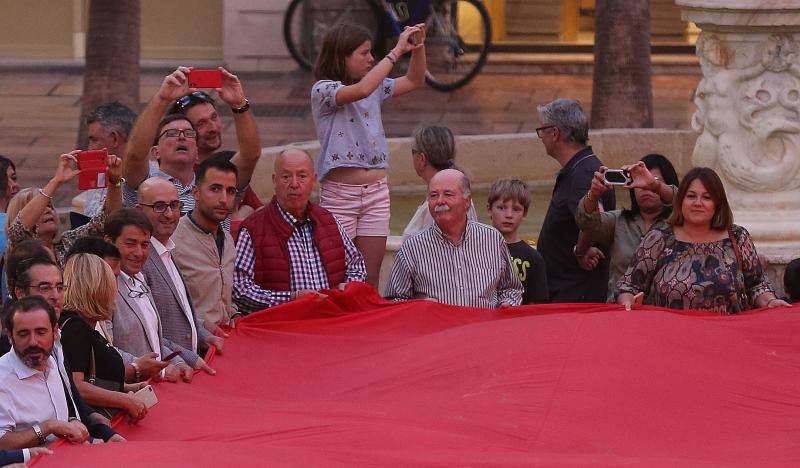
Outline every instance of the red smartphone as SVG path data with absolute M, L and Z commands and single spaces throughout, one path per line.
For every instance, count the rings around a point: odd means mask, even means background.
M 78 155 L 78 168 L 82 172 L 79 174 L 78 185 L 79 190 L 86 190 L 107 187 L 107 174 L 108 154 L 107 150 L 90 150 L 88 151 L 81 151 Z
M 161 359 L 163 362 L 167 362 L 172 360 L 174 358 L 180 354 L 180 351 L 176 351 Z
M 211 70 L 191 70 L 188 75 L 188 87 L 193 88 L 220 88 L 222 85 L 222 75 L 221 70 L 213 69 Z

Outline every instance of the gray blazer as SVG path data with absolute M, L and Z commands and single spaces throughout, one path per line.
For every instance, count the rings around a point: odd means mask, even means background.
M 112 319 L 107 322 L 109 333 L 112 337 L 114 346 L 134 356 L 141 356 L 157 350 L 152 349 L 147 337 L 143 316 L 134 299 L 130 298 L 128 294 L 131 290 L 121 276 L 118 279 L 118 292 L 115 304 L 115 309 Z M 181 355 L 185 352 L 191 352 L 172 342 L 167 338 L 163 336 L 160 316 L 158 329 L 161 348 L 160 353 L 163 358 L 175 351 L 181 351 Z M 151 293 L 148 291 L 146 295 L 158 315 L 158 310 L 155 306 Z M 180 356 L 171 360 L 171 364 L 177 364 L 184 361 Z
M 188 350 L 188 354 L 182 352 L 181 357 L 194 368 L 199 354 L 192 352 L 191 331 L 191 326 L 177 290 L 165 266 L 154 247 L 151 244 L 149 257 L 143 267 L 142 272 L 152 293 L 153 299 L 160 316 L 164 336 L 173 342 Z M 198 336 L 198 349 L 204 348 L 203 343 L 206 338 L 211 335 L 197 318 L 191 298 L 180 270 L 176 265 L 189 301 L 190 313 L 195 325 Z

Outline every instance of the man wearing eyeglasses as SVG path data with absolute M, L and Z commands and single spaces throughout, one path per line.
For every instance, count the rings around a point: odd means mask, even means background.
M 61 271 L 51 258 L 34 255 L 20 262 L 15 270 L 14 287 L 13 296 L 15 300 L 36 296 L 41 297 L 53 309 L 57 321 L 60 316 L 64 301 L 64 287 Z M 124 441 L 125 439 L 110 428 L 108 420 L 85 404 L 74 384 L 71 373 L 67 369 L 67 365 L 62 351 L 58 328 L 56 331 L 51 352 L 60 372 L 66 377 L 65 381 L 69 386 L 79 416 L 86 424 L 92 436 L 108 441 Z M 11 349 L 3 347 L 1 356 Z M 4 333 L 3 340 L 9 340 L 10 335 Z
M 142 270 L 149 255 L 153 226 L 145 215 L 137 208 L 124 208 L 113 213 L 107 218 L 104 228 L 106 240 L 116 246 L 121 255 L 121 271 L 118 281 L 118 293 L 115 306 L 115 311 L 108 330 L 115 346 L 135 356 L 149 355 L 154 352 L 157 359 L 162 359 L 176 351 L 185 354 L 191 352 L 163 336 L 161 319 Z M 193 369 L 180 357 L 173 357 L 165 370 L 166 379 L 173 382 L 180 378 L 187 382 L 192 381 Z
M 204 126 L 203 137 L 198 141 L 198 130 L 188 117 L 180 114 L 171 114 L 161 119 L 168 107 L 194 90 L 187 88 L 187 75 L 191 69 L 186 67 L 180 67 L 166 77 L 158 91 L 149 102 L 137 120 L 129 140 L 123 167 L 123 176 L 126 180 L 127 189 L 123 191 L 126 207 L 135 205 L 135 189 L 146 179 L 152 176 L 159 176 L 171 180 L 178 190 L 180 200 L 184 203 L 182 215 L 194 208 L 194 200 L 191 194 L 194 183 L 194 169 L 199 160 L 199 143 L 203 146 L 204 155 L 210 154 L 208 149 L 217 144 L 219 137 L 217 130 L 204 130 L 209 124 L 201 122 Z M 231 159 L 238 169 L 237 187 L 241 190 L 247 187 L 261 152 L 261 145 L 256 124 L 238 77 L 221 68 L 223 86 L 217 90 L 221 99 L 231 107 L 240 151 Z M 152 145 L 159 164 L 159 172 L 151 173 L 148 169 L 147 160 Z M 216 127 L 215 123 L 208 128 Z
M 192 123 L 198 131 L 197 145 L 198 149 L 198 163 L 203 161 L 214 155 L 215 151 L 219 150 L 222 144 L 222 122 L 215 106 L 215 100 L 208 94 L 202 90 L 198 90 L 185 95 L 174 102 L 167 110 L 167 114 L 181 114 L 186 116 Z
M 546 262 L 547 280 L 551 302 L 605 302 L 608 277 L 608 261 L 590 271 L 583 270 L 575 256 L 582 254 L 574 249 L 578 243 L 579 229 L 574 219 L 578 202 L 589 190 L 594 173 L 603 164 L 587 143 L 589 136 L 588 118 L 576 100 L 559 99 L 550 103 L 537 107 L 541 125 L 536 131 L 548 154 L 558 162 L 562 168 L 557 175 L 551 201 L 538 238 L 537 248 Z M 602 205 L 605 210 L 613 210 L 615 205 L 614 191 L 608 191 L 603 195 Z
M 210 333 L 197 318 L 191 296 L 180 271 L 173 259 L 173 251 L 176 246 L 171 238 L 177 227 L 180 216 L 180 204 L 176 188 L 166 179 L 154 177 L 144 181 L 139 187 L 139 202 L 137 206 L 153 225 L 148 256 L 142 271 L 146 282 L 152 293 L 162 324 L 163 336 L 188 350 L 180 356 L 193 368 L 202 370 L 211 375 L 216 374 L 197 353 L 212 345 L 220 352 L 223 347 L 223 339 Z

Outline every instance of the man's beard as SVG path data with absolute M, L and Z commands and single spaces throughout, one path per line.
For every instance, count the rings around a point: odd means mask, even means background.
M 29 347 L 22 351 L 21 351 L 14 345 L 14 350 L 17 355 L 23 362 L 27 366 L 33 368 L 39 367 L 41 364 L 49 358 L 52 352 L 52 347 L 48 350 L 37 346 Z M 37 353 L 42 352 L 42 357 L 34 357 L 33 354 Z

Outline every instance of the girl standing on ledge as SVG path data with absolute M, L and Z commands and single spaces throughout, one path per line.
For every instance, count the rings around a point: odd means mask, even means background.
M 315 83 L 311 91 L 312 112 L 321 150 L 316 162 L 316 170 L 320 183 L 320 205 L 335 215 L 364 257 L 367 270 L 367 282 L 377 288 L 389 229 L 390 206 L 386 170 L 388 166 L 389 151 L 380 113 L 381 105 L 389 98 L 407 93 L 423 85 L 426 66 L 424 42 L 425 33 L 423 24 L 405 28 L 393 50 L 376 62 L 372 55 L 372 39 L 368 30 L 356 25 L 338 24 L 327 33 L 314 67 Z M 399 57 L 410 52 L 412 57 L 406 75 L 397 79 L 387 78 Z

